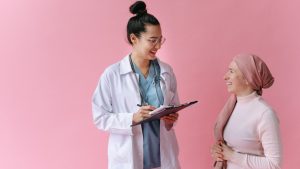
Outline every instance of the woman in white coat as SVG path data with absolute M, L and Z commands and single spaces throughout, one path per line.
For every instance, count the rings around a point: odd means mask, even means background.
M 129 19 L 127 26 L 127 37 L 129 42 L 132 46 L 132 52 L 120 61 L 108 67 L 102 75 L 93 95 L 92 105 L 94 124 L 101 130 L 109 132 L 108 155 L 109 162 L 108 163 L 109 169 L 179 169 L 178 152 L 178 146 L 173 126 L 174 122 L 179 118 L 177 113 L 162 118 L 162 119 L 144 123 L 131 127 L 131 125 L 139 122 L 145 118 L 149 117 L 149 112 L 162 105 L 178 105 L 179 101 L 177 91 L 176 79 L 171 67 L 167 64 L 157 59 L 156 53 L 161 47 L 165 40 L 162 34 L 159 22 L 155 17 L 147 12 L 145 3 L 141 1 L 136 1 L 130 8 L 130 12 L 136 15 Z

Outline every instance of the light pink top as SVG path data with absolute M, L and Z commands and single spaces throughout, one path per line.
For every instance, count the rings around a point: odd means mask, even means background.
M 237 97 L 237 102 L 234 110 L 225 128 L 224 133 L 224 138 L 228 145 L 233 148 L 235 152 L 232 158 L 227 162 L 228 166 L 227 169 L 279 169 L 281 160 L 281 146 L 279 130 L 279 122 L 274 111 L 272 109 L 263 99 L 263 98 L 254 92 L 248 96 L 242 97 Z

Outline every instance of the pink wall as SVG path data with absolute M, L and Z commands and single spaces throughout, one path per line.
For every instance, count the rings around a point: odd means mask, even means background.
M 107 134 L 97 130 L 93 124 L 91 110 L 91 96 L 100 75 L 107 66 L 119 60 L 130 51 L 130 46 L 126 43 L 125 28 L 129 16 L 128 7 L 134 1 L 104 0 L 63 0 L 0 0 L 0 136 L 0 169 L 7 169 L 101 169 L 107 168 Z M 299 74 L 300 54 L 299 48 L 300 38 L 299 2 L 295 0 L 278 1 L 270 0 L 251 1 L 229 0 L 224 1 L 208 0 L 178 0 L 152 1 L 148 0 L 148 8 L 160 21 L 167 41 L 159 53 L 159 57 L 172 65 L 178 78 L 180 96 L 182 101 L 198 99 L 199 104 L 181 113 L 179 122 L 176 128 L 181 151 L 180 158 L 183 169 L 209 168 L 212 163 L 209 152 L 213 139 L 212 129 L 217 114 L 224 103 L 228 95 L 222 78 L 232 57 L 239 52 L 254 52 L 263 58 L 268 64 L 276 79 L 274 86 L 264 92 L 264 96 L 277 111 L 280 119 L 284 149 L 284 161 L 283 168 L 288 169 L 297 168 L 300 151 L 298 147 L 300 140 L 300 119 L 296 99 L 300 97 L 300 78 Z

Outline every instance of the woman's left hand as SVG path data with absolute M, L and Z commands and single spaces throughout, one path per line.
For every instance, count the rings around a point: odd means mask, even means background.
M 172 113 L 166 116 L 162 117 L 162 120 L 164 120 L 166 128 L 169 130 L 171 129 L 175 121 L 176 122 L 178 120 L 179 114 L 177 113 Z
M 170 123 L 173 124 L 176 120 L 177 122 L 177 120 L 179 116 L 179 114 L 177 113 L 172 113 L 168 115 L 161 118 L 166 122 L 164 123 Z

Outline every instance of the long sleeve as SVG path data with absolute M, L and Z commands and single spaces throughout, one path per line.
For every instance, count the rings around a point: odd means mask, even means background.
M 177 82 L 176 77 L 172 69 L 171 70 L 171 77 L 172 75 L 171 81 L 170 88 L 173 93 L 174 93 L 173 98 L 171 98 L 170 105 L 179 105 L 180 103 L 180 102 L 177 89 Z M 173 123 L 171 127 L 167 127 L 168 129 L 168 130 L 172 128 L 177 125 L 178 121 L 178 120 L 174 122 L 176 123 Z
M 112 85 L 109 81 L 109 78 L 112 78 L 106 70 L 101 77 L 98 85 L 93 95 L 92 104 L 93 118 L 94 122 L 97 127 L 98 128 L 105 131 L 109 131 L 110 133 L 123 134 L 132 135 L 132 129 L 130 126 L 132 123 L 133 114 L 132 113 L 124 112 L 113 112 L 112 104 L 116 104 L 118 103 L 113 103 L 112 98 L 111 90 L 114 90 Z
M 262 117 L 259 123 L 258 124 L 258 128 L 257 128 L 262 146 L 263 148 L 264 156 L 260 156 L 248 154 L 243 153 L 235 152 L 231 160 L 234 164 L 235 163 L 244 168 L 251 169 L 280 169 L 281 157 L 281 148 L 280 137 L 279 124 L 278 120 L 276 116 L 273 111 L 269 109 L 263 113 Z
M 173 92 L 174 90 L 174 96 L 171 100 L 171 103 L 169 104 L 174 105 L 179 105 L 180 103 L 180 102 L 177 89 L 177 82 L 176 77 L 173 71 L 173 70 L 171 71 L 172 75 L 172 79 L 171 79 L 172 81 L 171 86 L 172 84 L 171 89 Z

